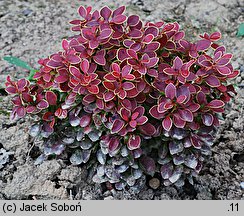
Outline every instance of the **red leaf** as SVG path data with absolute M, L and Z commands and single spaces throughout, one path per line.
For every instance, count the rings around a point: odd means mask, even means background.
M 149 119 L 145 116 L 143 116 L 139 117 L 136 121 L 137 121 L 137 125 L 141 125 L 145 124 L 148 120 Z
M 52 77 L 51 74 L 44 74 L 43 76 L 43 80 L 46 82 L 50 82 Z
M 184 95 L 180 95 L 177 99 L 177 103 L 181 104 L 184 103 L 187 98 L 188 97 Z
M 127 109 L 126 108 L 122 108 L 120 111 L 120 114 L 123 120 L 128 121 L 129 121 L 130 115 L 131 117 L 131 112 Z
M 49 104 L 50 105 L 56 105 L 57 103 L 57 97 L 55 93 L 51 91 L 47 91 L 45 94 L 45 97 L 47 101 Z
M 61 75 L 59 76 L 58 76 L 53 80 L 57 83 L 63 83 L 67 81 L 68 81 L 68 76 L 65 76 Z
M 122 85 L 124 90 L 130 90 L 136 87 L 135 86 L 133 83 L 129 82 L 124 82 Z
M 120 88 L 118 95 L 119 98 L 123 100 L 124 99 L 126 98 L 127 94 L 125 90 L 121 89 Z
M 158 105 L 154 105 L 149 111 L 150 115 L 156 119 L 160 119 L 161 118 L 165 115 L 163 114 L 158 112 Z
M 226 66 L 221 67 L 217 66 L 216 67 L 217 71 L 222 75 L 226 75 L 224 76 L 229 75 L 232 73 L 232 72 L 230 68 Z
M 36 109 L 36 107 L 34 106 L 30 106 L 32 105 L 26 107 L 26 112 L 29 113 L 33 113 Z
M 43 99 L 44 100 L 42 100 L 37 104 L 37 108 L 43 110 L 41 109 L 46 109 L 49 105 L 47 101 Z
M 14 87 L 10 86 L 5 89 L 6 90 L 8 94 L 13 94 L 17 93 L 17 89 Z
M 203 39 L 203 40 L 198 41 L 196 44 L 197 51 L 201 51 L 205 50 L 209 48 L 211 44 L 211 41 Z
M 29 84 L 27 80 L 23 78 L 23 79 L 18 80 L 17 83 L 17 87 L 19 91 L 23 91 L 25 87 Z
M 201 145 L 200 140 L 199 141 L 196 137 L 192 136 L 191 135 L 190 140 L 193 146 L 197 149 L 201 149 Z
M 120 7 L 113 11 L 112 16 L 112 17 L 122 14 L 125 10 L 125 6 L 120 6 Z
M 153 159 L 147 156 L 144 156 L 140 158 L 140 164 L 145 172 L 146 173 L 149 175 L 153 176 L 155 173 L 156 167 L 155 163 Z
M 17 96 L 13 98 L 12 101 L 15 106 L 21 106 L 22 104 L 21 98 L 18 96 Z
M 106 63 L 105 54 L 105 50 L 101 50 L 97 52 L 95 56 L 93 56 L 93 60 L 98 64 L 101 65 L 105 65 Z
M 186 107 L 192 112 L 196 112 L 200 107 L 200 105 L 195 103 L 192 103 Z
M 152 124 L 147 122 L 148 123 L 146 123 L 139 127 L 139 130 L 144 134 L 148 136 L 152 136 L 156 133 L 156 129 Z
M 89 124 L 90 126 L 91 118 L 89 115 L 83 115 L 80 119 L 80 126 L 83 127 L 83 128 L 88 126 Z
M 224 66 L 227 65 L 230 61 L 233 55 L 231 54 L 225 54 L 218 60 L 217 64 L 220 66 Z
M 224 106 L 225 104 L 223 101 L 219 100 L 215 99 L 217 100 L 213 100 L 209 103 L 206 105 L 210 108 L 220 108 Z
M 207 113 L 203 114 L 201 115 L 203 116 L 201 116 L 203 124 L 207 126 L 211 126 L 213 123 L 214 118 L 213 117 L 211 114 Z
M 133 113 L 138 113 L 139 114 L 138 117 L 144 116 L 143 115 L 145 111 L 145 108 L 143 106 L 139 106 L 137 107 L 133 110 Z
M 129 16 L 127 20 L 127 24 L 130 26 L 136 26 L 139 22 L 139 16 L 137 15 L 132 15 L 130 16 Z
M 117 133 L 123 128 L 125 123 L 121 120 L 120 119 L 116 119 L 113 123 L 111 130 L 111 132 L 112 134 Z
M 118 15 L 112 18 L 111 22 L 115 23 L 116 24 L 120 24 L 124 23 L 127 17 L 125 15 L 119 14 L 121 15 Z
M 129 56 L 137 60 L 138 60 L 138 57 L 136 51 L 132 50 L 133 49 L 128 49 L 127 52 Z
M 153 58 L 152 57 L 146 65 L 148 68 L 154 67 L 157 63 L 158 63 L 159 59 L 160 58 L 154 57 Z
M 231 79 L 235 78 L 239 75 L 240 71 L 236 70 L 235 71 L 227 76 L 230 80 Z
M 85 95 L 83 98 L 83 101 L 89 104 L 95 101 L 96 100 L 96 96 L 95 95 L 87 94 L 89 95 Z
M 89 69 L 89 67 L 90 65 L 88 60 L 87 59 L 83 59 L 83 60 L 80 65 L 81 69 L 84 73 L 87 73 Z
M 211 41 L 216 41 L 220 39 L 221 37 L 221 33 L 219 32 L 215 32 L 211 34 L 210 37 Z
M 66 58 L 66 60 L 72 64 L 76 64 L 80 63 L 81 60 L 79 56 L 73 55 L 68 55 Z
M 87 10 L 82 6 L 80 6 L 78 10 L 79 13 L 81 17 L 86 18 L 87 14 Z
M 102 30 L 99 36 L 99 39 L 102 40 L 106 39 L 110 37 L 112 33 L 112 30 L 110 29 L 106 29 Z
M 197 98 L 198 103 L 203 105 L 207 103 L 206 96 L 201 90 L 199 93 L 198 91 Z
M 108 20 L 112 13 L 111 9 L 106 6 L 105 6 L 101 9 L 100 13 L 102 17 L 106 20 Z
M 63 39 L 62 42 L 62 47 L 64 50 L 68 50 L 69 48 L 69 42 L 65 39 Z
M 129 150 L 134 150 L 139 148 L 141 144 L 141 139 L 139 135 L 133 135 L 135 134 L 129 136 L 128 144 L 127 145 Z
M 24 107 L 21 106 L 16 109 L 16 113 L 18 116 L 20 118 L 24 117 L 26 115 L 26 111 Z
M 96 40 L 90 40 L 89 43 L 89 48 L 91 49 L 95 49 L 99 46 L 99 42 Z
M 120 66 L 116 63 L 112 63 L 111 68 L 112 66 L 112 71 L 115 72 L 120 73 Z
M 119 138 L 115 137 L 112 137 L 109 141 L 108 148 L 111 153 L 115 152 L 118 148 L 120 143 L 120 142 Z
M 182 60 L 177 56 L 174 60 L 173 63 L 173 68 L 177 70 L 181 69 L 181 68 L 183 64 Z
M 172 100 L 175 98 L 176 94 L 176 86 L 175 88 L 174 84 L 171 83 L 167 85 L 165 89 L 165 93 L 166 97 Z
M 70 66 L 69 69 L 70 73 L 75 77 L 79 79 L 82 79 L 82 75 L 79 69 L 73 66 Z M 62 82 L 62 77 L 61 80 Z
M 148 44 L 152 42 L 154 38 L 154 35 L 150 34 L 149 34 L 145 36 L 142 41 L 143 43 Z
M 178 128 L 184 128 L 186 123 L 185 121 L 181 119 L 178 113 L 174 113 L 173 116 L 173 121 L 174 125 Z
M 207 84 L 211 87 L 219 87 L 221 84 L 219 80 L 216 76 L 212 75 L 208 76 L 205 80 Z
M 131 30 L 128 34 L 128 37 L 131 38 L 135 39 L 140 38 L 141 38 L 143 34 L 140 30 L 136 29 Z
M 111 101 L 115 96 L 113 92 L 109 91 L 105 93 L 104 92 L 103 98 L 105 102 Z
M 95 95 L 99 93 L 99 87 L 95 85 L 90 85 L 92 86 L 88 86 L 87 89 L 89 92 L 89 93 L 94 94 L 95 94 Z
M 178 112 L 182 120 L 189 122 L 192 122 L 193 120 L 193 115 L 191 111 L 187 109 L 182 110 L 180 109 L 179 108 Z
M 137 121 L 133 120 L 132 119 L 129 123 L 129 124 L 132 128 L 136 128 L 137 124 Z
M 172 120 L 168 115 L 167 117 L 163 119 L 162 124 L 163 128 L 167 131 L 171 131 L 170 130 L 172 127 Z
M 113 74 L 107 74 L 104 76 L 104 78 L 106 81 L 113 82 L 116 81 L 116 78 L 117 76 L 115 76 L 114 72 Z M 117 75 L 117 74 L 116 75 Z
M 112 82 L 104 81 L 103 84 L 104 87 L 109 90 L 114 90 L 115 88 L 114 84 Z
M 169 75 L 176 75 L 177 73 L 178 72 L 174 70 L 176 69 L 170 68 L 166 68 L 162 71 L 166 74 Z

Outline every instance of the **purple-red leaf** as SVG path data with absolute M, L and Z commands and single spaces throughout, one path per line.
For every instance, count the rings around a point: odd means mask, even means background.
M 139 20 L 139 16 L 137 15 L 132 15 L 130 16 L 129 16 L 127 20 L 127 24 L 132 27 L 132 26 L 136 26 L 138 24 Z
M 139 130 L 144 134 L 149 136 L 153 136 L 156 132 L 156 128 L 150 123 L 146 122 L 148 123 L 146 123 L 138 128 L 140 129 Z
M 46 109 L 49 105 L 47 101 L 43 99 L 44 100 L 42 100 L 37 104 L 37 108 L 43 110 L 41 109 Z
M 57 101 L 57 96 L 54 92 L 50 91 L 48 91 L 45 93 L 45 97 L 47 101 L 49 104 L 50 105 L 56 105 Z
M 82 75 L 79 69 L 73 66 L 70 66 L 69 69 L 70 72 L 73 76 L 78 78 L 79 79 L 83 78 L 82 77 Z
M 165 93 L 166 97 L 171 99 L 172 100 L 175 98 L 176 94 L 176 86 L 175 88 L 174 84 L 171 83 L 167 85 L 165 89 Z
M 90 124 L 91 120 L 91 117 L 88 115 L 83 115 L 80 119 L 80 126 L 82 127 L 86 127 Z
M 115 152 L 118 148 L 120 143 L 119 139 L 115 137 L 112 137 L 109 141 L 109 143 L 108 148 L 110 153 L 111 153 Z
M 134 150 L 139 148 L 141 143 L 141 139 L 139 135 L 133 135 L 135 134 L 129 136 L 128 144 L 127 145 L 129 150 Z
M 125 123 L 123 123 L 125 122 L 119 119 L 116 119 L 113 123 L 111 130 L 111 133 L 117 133 L 123 128 Z
M 84 73 L 87 73 L 89 69 L 89 67 L 90 65 L 88 60 L 87 59 L 83 59 L 83 60 L 80 65 L 81 69 Z
M 101 65 L 105 65 L 106 63 L 105 54 L 105 50 L 101 50 L 97 52 L 95 56 L 93 56 L 93 60 L 98 64 Z
M 202 117 L 203 124 L 207 126 L 211 126 L 213 123 L 214 118 L 213 118 L 212 114 L 207 113 L 203 113 L 205 114 L 202 114 L 201 118 Z
M 140 158 L 140 164 L 145 172 L 150 175 L 153 176 L 156 170 L 156 166 L 154 160 L 151 158 L 147 156 L 144 156 Z
M 171 131 L 170 130 L 172 127 L 172 123 L 173 125 L 172 119 L 168 116 L 164 118 L 162 122 L 162 124 L 163 128 L 167 131 Z
M 121 15 L 118 15 L 112 18 L 111 22 L 115 23 L 116 24 L 120 24 L 124 23 L 127 17 L 125 15 L 119 14 Z
M 217 100 L 213 100 L 209 103 L 206 105 L 210 108 L 220 108 L 224 106 L 225 104 L 223 101 L 219 100 L 215 99 Z
M 205 80 L 207 84 L 211 87 L 219 87 L 221 85 L 220 81 L 216 76 L 212 75 L 208 76 Z
M 17 93 L 17 89 L 15 87 L 11 86 L 10 86 L 5 89 L 9 94 L 13 94 Z
M 182 120 L 189 122 L 192 122 L 193 120 L 193 115 L 191 111 L 187 109 L 181 110 L 180 108 L 178 111 L 180 116 Z
M 210 47 L 211 43 L 211 41 L 203 39 L 204 40 L 201 40 L 196 43 L 196 47 L 198 51 L 202 51 L 208 49 Z
M 102 8 L 100 12 L 101 16 L 105 19 L 103 20 L 108 20 L 112 13 L 111 9 L 106 6 Z

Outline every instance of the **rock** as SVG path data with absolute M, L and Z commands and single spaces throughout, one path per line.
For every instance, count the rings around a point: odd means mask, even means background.
M 160 185 L 160 183 L 159 179 L 155 178 L 153 178 L 149 180 L 149 185 L 152 189 L 156 190 Z
M 30 9 L 26 9 L 21 12 L 26 16 L 30 15 L 33 11 Z
M 242 79 L 241 76 L 239 76 L 236 78 L 236 82 L 239 83 L 240 83 Z
M 107 196 L 109 197 L 105 197 L 104 200 L 114 200 L 114 197 L 112 196 Z
M 240 185 L 243 190 L 244 188 L 244 182 L 241 182 Z

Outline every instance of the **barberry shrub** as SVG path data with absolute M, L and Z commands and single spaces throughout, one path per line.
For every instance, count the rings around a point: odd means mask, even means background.
M 27 114 L 39 116 L 39 120 L 30 128 L 30 134 L 35 137 L 44 140 L 44 153 L 37 159 L 36 164 L 40 163 L 51 154 L 69 161 L 74 165 L 87 164 L 93 174 L 93 181 L 99 183 L 110 182 L 119 190 L 129 186 L 137 190 L 144 184 L 146 175 L 153 175 L 159 173 L 165 186 L 173 184 L 181 187 L 187 178 L 192 184 L 193 177 L 199 173 L 204 163 L 204 159 L 210 155 L 213 142 L 213 137 L 219 124 L 218 115 L 224 111 L 225 104 L 230 101 L 231 97 L 236 93 L 232 85 L 228 84 L 227 80 L 238 76 L 238 71 L 234 70 L 230 62 L 232 54 L 226 52 L 225 47 L 217 44 L 222 35 L 218 32 L 210 34 L 205 33 L 195 42 L 190 42 L 184 38 L 184 31 L 180 30 L 178 23 L 148 22 L 144 24 L 137 15 L 124 16 L 125 7 L 123 6 L 113 11 L 106 6 L 99 11 L 92 12 L 92 8 L 81 6 L 78 10 L 81 19 L 71 21 L 72 29 L 76 35 L 62 41 L 62 51 L 53 54 L 47 58 L 39 60 L 40 68 L 34 75 L 33 80 L 29 81 L 23 78 L 17 81 L 13 81 L 7 76 L 6 91 L 14 96 L 12 101 L 14 106 L 11 116 L 12 120 L 22 118 Z

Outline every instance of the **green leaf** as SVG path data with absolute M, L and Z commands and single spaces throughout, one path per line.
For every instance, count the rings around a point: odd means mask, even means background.
M 3 58 L 3 59 L 11 64 L 12 64 L 14 65 L 25 69 L 32 70 L 33 68 L 27 64 L 27 63 L 16 57 L 10 56 L 6 56 L 4 57 Z
M 33 78 L 34 74 L 39 70 L 37 70 L 33 68 L 27 63 L 16 57 L 10 56 L 7 56 L 3 57 L 3 59 L 11 64 L 12 64 L 19 67 L 29 70 L 30 72 L 29 76 L 26 78 L 30 81 L 33 81 Z
M 237 34 L 238 37 L 240 37 L 244 36 L 244 23 L 241 23 L 239 26 Z
M 33 81 L 33 77 L 38 70 L 32 69 L 31 68 L 29 76 L 26 78 L 30 81 Z

